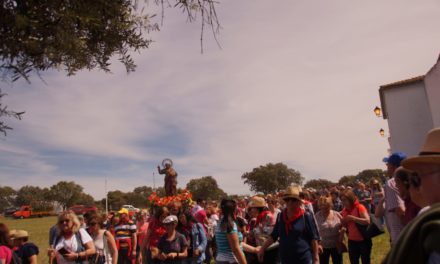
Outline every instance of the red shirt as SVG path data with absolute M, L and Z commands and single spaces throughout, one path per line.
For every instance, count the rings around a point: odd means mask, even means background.
M 348 239 L 354 241 L 363 241 L 364 239 L 362 235 L 358 229 L 355 222 L 351 221 L 346 224 L 346 226 L 348 233 Z M 343 210 L 340 214 L 344 217 L 348 215 L 352 215 L 356 217 L 360 218 L 361 213 L 363 213 L 367 212 L 367 209 L 361 204 L 356 200 L 353 207 L 350 211 L 345 208 Z
M 151 229 L 151 234 L 149 238 L 149 247 L 157 247 L 159 243 L 160 238 L 166 233 L 166 229 L 165 228 L 158 220 L 154 219 L 150 222 L 149 227 L 150 231 Z

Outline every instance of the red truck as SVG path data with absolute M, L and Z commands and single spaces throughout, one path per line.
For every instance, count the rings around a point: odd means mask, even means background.
M 93 206 L 78 205 L 74 205 L 74 206 L 69 207 L 69 210 L 71 210 L 77 215 L 82 215 L 88 212 L 95 212 L 97 211 L 97 207 Z
M 19 210 L 18 210 L 13 214 L 14 218 L 21 219 L 33 217 L 38 217 L 49 216 L 54 214 L 53 210 L 42 211 L 38 210 L 33 210 L 31 206 L 29 205 L 24 205 L 22 206 L 21 206 Z

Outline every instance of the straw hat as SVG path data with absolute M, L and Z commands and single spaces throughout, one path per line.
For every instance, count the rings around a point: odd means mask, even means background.
M 266 203 L 264 198 L 257 196 L 253 196 L 255 197 L 251 197 L 249 202 L 248 205 L 249 208 L 253 208 L 264 207 L 266 206 Z
M 17 231 L 16 229 L 11 229 L 13 230 L 9 230 L 9 237 L 13 239 L 15 238 L 15 233 L 16 235 Z
M 411 157 L 406 159 L 402 162 L 402 166 L 407 169 L 412 170 L 421 166 L 431 164 L 440 165 L 440 128 L 436 128 L 428 132 L 426 139 L 421 151 L 418 156 Z
M 22 238 L 29 237 L 29 235 L 27 231 L 23 230 L 17 230 L 14 235 L 13 238 L 16 239 Z
M 296 185 L 292 185 L 287 188 L 282 197 L 284 201 L 285 200 L 290 198 L 294 198 L 300 200 L 301 200 L 300 196 L 300 192 L 302 192 L 302 190 L 300 186 Z

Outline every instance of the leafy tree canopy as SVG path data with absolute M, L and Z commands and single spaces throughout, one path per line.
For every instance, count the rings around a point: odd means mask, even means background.
M 288 186 L 294 183 L 301 185 L 304 180 L 304 177 L 302 177 L 300 172 L 293 169 L 287 167 L 287 165 L 280 163 L 272 164 L 274 163 L 269 163 L 264 166 L 262 166 L 255 168 L 250 172 L 244 173 L 241 177 L 244 181 L 244 183 L 250 185 L 251 191 L 260 192 L 267 194 L 277 192 L 283 190 Z
M 110 72 L 110 60 L 115 56 L 126 68 L 127 72 L 135 71 L 136 65 L 130 54 L 148 48 L 152 40 L 146 37 L 148 32 L 159 29 L 158 24 L 153 21 L 154 14 L 145 14 L 137 8 L 138 0 L 77 0 L 71 1 L 49 0 L 42 1 L 24 0 L 4 0 L 0 6 L 0 37 L 1 41 L 0 56 L 0 73 L 4 81 L 15 81 L 22 77 L 28 81 L 31 74 L 53 69 L 64 70 L 69 75 L 73 75 L 78 71 L 84 69 L 92 70 L 97 68 L 106 72 Z M 164 8 L 164 4 L 181 8 L 187 16 L 190 22 L 194 20 L 199 13 L 202 26 L 202 40 L 204 25 L 209 25 L 215 35 L 219 27 L 213 0 L 156 0 L 152 2 Z M 13 117 L 20 118 L 23 112 L 9 111 L 1 102 L 2 93 L 0 89 L 0 117 Z M 0 132 L 6 133 L 9 128 L 2 120 L 0 124 Z
M 306 188 L 312 188 L 317 190 L 330 188 L 331 187 L 335 185 L 335 183 L 325 179 L 313 179 L 308 181 L 307 181 L 304 186 Z
M 196 179 L 193 179 L 189 181 L 186 187 L 192 194 L 194 200 L 200 199 L 205 200 L 218 200 L 227 196 L 227 195 L 218 185 L 215 179 L 211 176 L 207 176 Z

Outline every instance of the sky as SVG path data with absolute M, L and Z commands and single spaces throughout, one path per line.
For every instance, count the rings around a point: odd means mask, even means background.
M 136 72 L 128 74 L 119 62 L 113 61 L 110 74 L 99 71 L 82 71 L 71 77 L 59 70 L 42 73 L 42 79 L 33 76 L 30 84 L 20 81 L 3 89 L 9 95 L 3 100 L 12 110 L 27 111 L 22 121 L 7 120 L 14 129 L 5 137 L 0 138 L 0 184 L 18 188 L 25 185 L 48 187 L 62 180 L 75 181 L 97 199 L 105 197 L 104 181 L 107 177 L 108 190 L 132 191 L 136 186 L 163 186 L 163 176 L 153 173 L 164 158 L 171 158 L 178 173 L 178 187 L 184 187 L 189 180 L 210 175 L 216 179 L 222 189 L 231 194 L 251 193 L 241 179 L 243 173 L 270 162 L 282 162 L 302 173 L 306 180 L 323 178 L 335 181 L 345 175 L 354 175 L 365 169 L 384 168 L 382 158 L 387 155 L 388 141 L 379 135 L 380 128 L 388 129 L 386 121 L 374 115 L 373 109 L 380 104 L 378 90 L 381 85 L 425 74 L 436 61 L 440 52 L 439 0 L 412 1 L 399 0 L 358 2 L 334 0 L 301 1 L 223 0 L 216 7 L 222 28 L 218 37 L 221 48 L 207 31 L 204 38 L 204 53 L 200 52 L 200 20 L 190 24 L 179 10 L 167 8 L 161 30 L 148 36 L 154 40 L 150 48 L 133 55 L 137 65 Z

